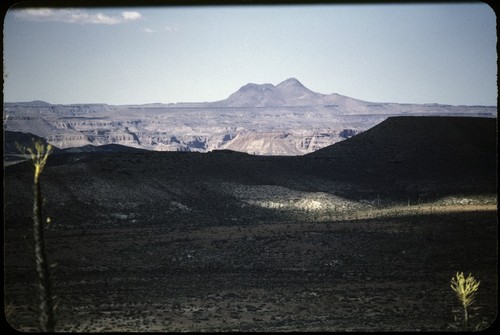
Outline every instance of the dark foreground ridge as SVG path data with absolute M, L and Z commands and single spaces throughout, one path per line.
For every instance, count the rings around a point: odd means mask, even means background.
M 496 193 L 497 151 L 497 140 L 496 119 L 457 117 L 392 117 L 365 132 L 339 143 L 307 155 L 307 157 L 317 161 L 316 166 L 325 166 L 319 174 L 325 177 L 355 183 L 360 182 L 366 185 L 372 185 L 381 192 L 387 194 L 391 192 L 423 197 L 430 196 L 434 191 L 436 196 L 441 196 L 447 193 L 487 192 Z
M 356 136 L 305 156 L 287 157 L 256 156 L 224 150 L 205 154 L 177 152 L 153 152 L 117 145 L 94 146 L 57 150 L 49 163 L 61 166 L 56 169 L 63 173 L 53 177 L 61 180 L 65 170 L 79 169 L 85 163 L 95 180 L 122 179 L 120 184 L 144 180 L 154 180 L 167 183 L 171 180 L 185 184 L 186 191 L 200 180 L 218 180 L 245 184 L 278 185 L 289 188 L 312 192 L 316 191 L 327 192 L 356 200 L 383 196 L 394 200 L 421 199 L 430 199 L 458 193 L 491 194 L 496 193 L 497 147 L 496 119 L 464 117 L 391 117 L 380 124 Z M 6 154 L 14 147 L 9 139 L 22 137 L 9 134 L 6 138 Z M 23 167 L 16 167 L 8 170 L 19 171 Z M 29 136 L 23 135 L 25 144 Z M 77 183 L 78 177 L 70 176 Z M 52 178 L 48 172 L 46 178 Z
M 496 119 L 423 117 L 396 117 L 352 138 L 303 157 L 266 157 L 228 151 L 201 153 L 135 151 L 109 146 L 104 150 L 53 154 L 41 177 L 47 215 L 53 219 L 47 230 L 49 260 L 57 263 L 54 289 L 60 300 L 56 331 L 309 331 L 460 330 L 461 310 L 448 284 L 457 271 L 472 272 L 481 282 L 471 326 L 478 330 L 486 328 L 497 317 L 497 265 L 496 170 Z M 4 227 L 5 237 L 5 300 L 10 324 L 18 330 L 33 331 L 36 324 L 36 298 L 30 214 L 32 170 L 27 162 L 5 167 Z

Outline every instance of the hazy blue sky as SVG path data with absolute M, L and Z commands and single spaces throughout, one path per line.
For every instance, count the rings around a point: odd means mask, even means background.
M 42 100 L 54 103 L 84 103 L 99 102 L 113 104 L 189 102 L 215 101 L 224 99 L 246 83 L 278 83 L 293 76 L 311 90 L 322 93 L 337 93 L 368 101 L 380 102 L 431 103 L 478 105 L 497 105 L 497 85 L 496 18 L 493 10 L 485 3 L 464 4 L 362 5 L 342 5 L 183 7 L 155 7 L 12 10 L 7 13 L 4 22 L 4 63 L 7 76 L 4 89 L 4 102 Z

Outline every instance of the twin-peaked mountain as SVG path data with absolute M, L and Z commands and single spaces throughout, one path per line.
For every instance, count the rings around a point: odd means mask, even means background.
M 311 91 L 293 77 L 278 84 L 247 84 L 224 100 L 202 103 L 153 104 L 135 105 L 80 104 L 60 105 L 39 101 L 12 103 L 4 103 L 4 129 L 37 135 L 54 145 L 61 148 L 117 144 L 142 149 L 160 151 L 188 151 L 203 152 L 226 149 L 261 155 L 301 155 L 313 152 L 364 131 L 392 116 L 410 115 L 415 116 L 468 116 L 497 117 L 497 106 L 456 106 L 433 104 L 372 103 L 334 93 L 324 94 Z
M 213 103 L 212 106 L 229 107 L 282 107 L 321 106 L 330 107 L 342 105 L 343 106 L 368 103 L 334 93 L 327 95 L 311 91 L 307 88 L 295 78 L 290 78 L 275 86 L 271 84 L 256 84 L 250 83 L 242 87 L 236 92 L 230 95 L 227 99 Z

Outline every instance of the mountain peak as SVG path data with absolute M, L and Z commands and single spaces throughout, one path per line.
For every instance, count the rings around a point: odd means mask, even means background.
M 293 78 L 289 78 L 278 84 L 277 87 L 290 86 L 297 86 L 304 87 L 304 86 L 300 81 L 295 78 L 291 77 Z
M 248 83 L 240 88 L 239 91 L 251 91 L 249 90 L 258 91 L 262 91 L 266 89 L 271 89 L 275 87 L 271 84 L 262 84 Z
M 326 95 L 312 91 L 303 85 L 300 81 L 293 77 L 283 81 L 276 86 L 268 83 L 264 84 L 258 84 L 250 83 L 243 86 L 236 92 L 230 95 L 227 99 L 211 103 L 212 106 L 237 107 L 272 107 L 295 106 L 319 106 L 338 105 L 345 106 L 349 105 L 349 109 L 361 106 L 362 109 L 365 105 L 365 102 L 335 94 Z

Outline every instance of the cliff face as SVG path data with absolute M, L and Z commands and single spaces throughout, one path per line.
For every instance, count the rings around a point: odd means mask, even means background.
M 39 108 L 17 104 L 5 104 L 4 109 L 4 130 L 31 133 L 46 139 L 50 143 L 60 148 L 78 147 L 88 145 L 118 144 L 132 147 L 158 151 L 185 151 L 204 152 L 220 149 L 228 149 L 263 155 L 302 155 L 332 144 L 366 129 L 383 120 L 381 116 L 360 119 L 352 117 L 348 118 L 334 115 L 328 109 L 315 107 L 305 108 L 255 108 L 190 107 L 165 105 L 158 107 L 116 106 L 105 106 L 97 105 L 90 108 L 86 106 L 55 106 L 51 108 L 44 105 Z
M 186 151 L 205 152 L 218 149 L 228 149 L 262 155 L 300 155 L 310 153 L 367 130 L 391 116 L 408 115 L 475 116 L 496 117 L 498 108 L 490 106 L 456 106 L 429 104 L 372 103 L 336 94 L 323 94 L 311 91 L 294 78 L 290 78 L 277 85 L 267 84 L 247 84 L 224 100 L 204 103 L 155 104 L 117 106 L 101 104 L 55 105 L 40 101 L 21 103 L 4 103 L 4 130 L 36 134 L 59 148 L 77 147 L 87 145 L 117 144 L 157 151 Z

